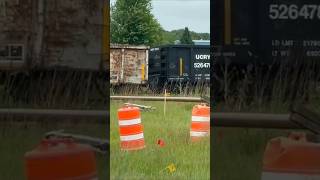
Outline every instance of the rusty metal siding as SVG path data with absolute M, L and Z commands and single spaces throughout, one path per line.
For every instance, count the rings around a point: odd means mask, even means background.
M 47 6 L 47 10 L 46 24 L 50 30 L 45 36 L 45 40 L 47 48 L 45 50 L 45 59 L 50 63 L 44 65 L 51 66 L 56 66 L 89 69 L 98 69 L 101 60 L 102 30 L 103 17 L 102 19 L 103 8 L 102 1 L 97 0 L 91 1 L 93 0 L 57 0 L 48 2 Z
M 145 84 L 148 80 L 148 51 L 149 47 L 145 46 L 137 46 L 117 45 L 111 45 L 110 52 L 110 84 Z
M 56 0 L 52 1 L 40 0 L 0 0 L 0 30 L 0 47 L 10 43 L 23 44 L 25 50 L 24 67 L 31 68 L 50 68 L 61 67 L 75 69 L 99 70 L 107 67 L 107 59 L 103 57 L 103 34 L 105 26 L 103 15 L 106 4 L 106 0 Z M 0 62 L 0 71 L 1 69 L 1 60 Z
M 29 55 L 24 52 L 31 47 L 27 40 L 31 38 L 32 30 L 32 19 L 27 17 L 32 17 L 32 0 L 25 0 L 23 3 L 17 0 L 7 1 L 9 0 L 0 0 L 0 70 L 7 70 L 21 68 L 26 64 L 26 56 Z M 24 51 L 20 53 L 21 57 L 18 61 L 17 59 L 13 60 L 11 57 L 10 46 L 13 44 L 20 44 Z

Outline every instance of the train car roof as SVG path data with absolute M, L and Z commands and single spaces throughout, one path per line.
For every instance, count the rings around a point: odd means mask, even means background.
M 110 44 L 110 48 L 113 49 L 119 49 L 123 48 L 128 49 L 148 49 L 151 47 L 144 45 L 137 45 L 121 44 Z
M 181 48 L 179 47 L 184 48 L 188 48 L 192 47 L 201 48 L 210 48 L 210 45 L 199 45 L 183 44 L 169 44 L 165 45 L 155 46 L 151 47 L 151 49 L 166 48 Z

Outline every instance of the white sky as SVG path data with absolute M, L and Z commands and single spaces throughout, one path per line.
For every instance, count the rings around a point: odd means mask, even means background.
M 189 27 L 189 30 L 197 32 L 203 32 L 210 33 L 210 0 L 152 0 L 153 12 L 154 16 L 157 18 L 161 25 L 165 30 L 170 30 L 181 29 L 185 27 Z M 111 3 L 113 3 L 117 0 L 110 0 Z

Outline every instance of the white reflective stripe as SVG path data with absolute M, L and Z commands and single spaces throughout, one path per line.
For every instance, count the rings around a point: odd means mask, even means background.
M 143 139 L 144 137 L 143 133 L 139 133 L 141 134 L 132 135 L 124 136 L 120 136 L 120 140 L 123 141 L 130 141 L 134 140 Z
M 140 124 L 141 123 L 141 119 L 139 117 L 138 119 L 126 120 L 120 120 L 118 121 L 120 126 L 124 126 L 131 125 Z
M 264 172 L 263 171 L 261 180 L 319 180 L 320 178 L 320 174 L 314 175 L 297 174 L 293 173 L 278 173 L 268 172 Z
M 199 137 L 206 136 L 210 134 L 207 132 L 202 132 L 190 131 L 190 136 Z
M 195 116 L 192 116 L 192 121 L 199 122 L 210 122 L 210 117 Z

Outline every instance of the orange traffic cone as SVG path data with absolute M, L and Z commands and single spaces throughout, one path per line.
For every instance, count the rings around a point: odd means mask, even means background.
M 26 176 L 28 180 L 83 180 L 93 180 L 98 178 L 97 175 L 96 163 L 95 154 L 92 148 L 87 145 L 77 144 L 71 139 L 50 139 L 46 140 L 43 140 L 39 146 L 35 149 L 25 154 L 26 172 Z
M 192 112 L 192 117 L 190 133 L 191 141 L 197 141 L 201 139 L 206 136 L 209 136 L 210 134 L 210 107 L 204 104 L 194 105 Z
M 320 144 L 311 142 L 308 141 L 305 134 L 291 134 L 288 138 L 280 137 L 270 140 L 267 146 L 264 154 L 262 180 L 316 180 L 320 179 Z
M 121 149 L 124 150 L 137 150 L 145 148 L 145 144 L 143 132 L 143 127 L 141 123 L 141 120 L 140 109 L 136 107 L 125 106 L 125 107 L 120 108 L 118 111 L 118 118 L 120 133 Z

